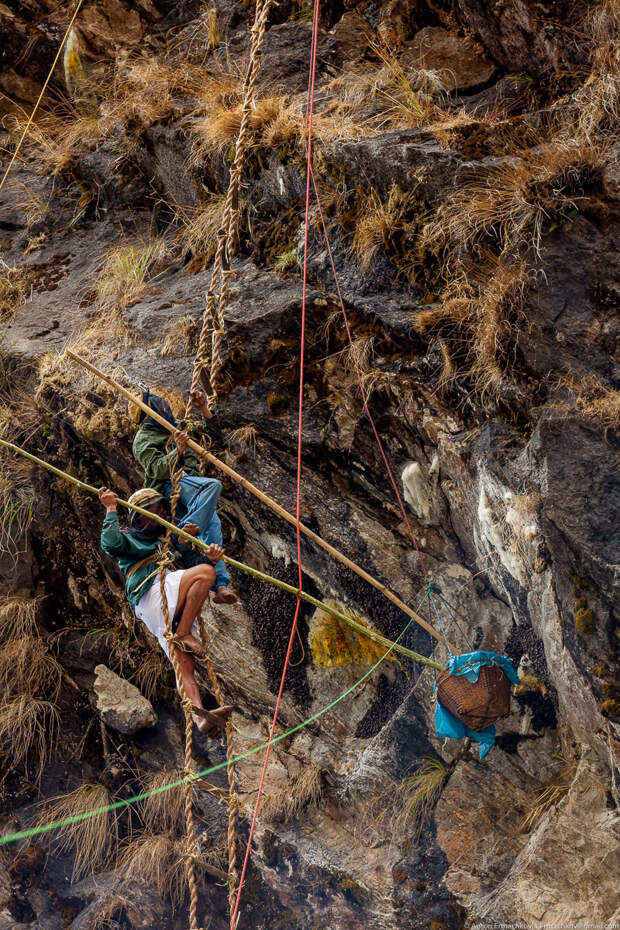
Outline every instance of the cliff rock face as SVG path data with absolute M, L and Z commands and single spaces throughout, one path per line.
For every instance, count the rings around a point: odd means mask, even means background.
M 430 619 L 423 570 L 395 499 L 359 394 L 353 352 L 429 575 L 442 592 L 440 618 L 458 651 L 484 647 L 510 656 L 521 677 L 493 749 L 484 762 L 469 745 L 434 738 L 433 672 L 390 655 L 341 700 L 381 657 L 382 648 L 303 604 L 279 718 L 280 733 L 330 709 L 273 746 L 238 924 L 260 930 L 427 930 L 500 923 L 615 926 L 618 922 L 620 696 L 618 692 L 618 353 L 620 256 L 618 6 L 611 0 L 583 8 L 571 3 L 351 3 L 321 9 L 314 168 L 354 339 L 349 348 L 316 206 L 311 207 L 305 369 L 301 510 L 304 522 Z M 110 485 L 124 498 L 142 483 L 131 453 L 132 428 L 123 400 L 61 355 L 68 343 L 135 391 L 144 383 L 181 410 L 191 375 L 238 126 L 251 23 L 247 5 L 86 0 L 40 112 L 0 194 L 0 434 L 92 485 Z M 171 668 L 124 601 L 121 573 L 100 551 L 98 501 L 3 451 L 0 484 L 2 829 L 4 834 L 122 800 L 181 777 L 184 755 L 183 723 Z M 213 451 L 294 513 L 305 177 L 304 122 L 311 28 L 307 4 L 283 2 L 270 11 L 240 199 L 239 244 L 232 260 Z M 0 848 L 0 930 L 186 927 L 182 792 L 173 788 L 160 808 L 145 802 Z M 227 703 L 234 704 L 235 752 L 245 754 L 267 740 L 296 598 L 236 572 L 242 606 L 206 609 L 210 653 Z M 67 4 L 0 4 L 4 169 L 71 16 Z M 219 507 L 228 553 L 296 586 L 295 530 L 228 478 Z M 409 619 L 376 590 L 305 538 L 301 544 L 305 590 L 357 614 L 392 640 Z M 226 871 L 226 770 L 196 783 L 194 805 L 202 860 Z M 146 726 L 107 727 L 96 677 L 101 666 L 140 689 Z M 244 853 L 264 756 L 258 751 L 237 763 L 239 856 Z M 228 928 L 226 888 L 200 870 L 199 925 Z M 201 771 L 226 761 L 220 743 L 195 733 L 193 753 Z M 402 644 L 444 663 L 446 650 L 414 623 Z

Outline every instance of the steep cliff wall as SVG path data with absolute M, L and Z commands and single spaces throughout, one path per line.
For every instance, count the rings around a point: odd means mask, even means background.
M 405 661 L 385 661 L 357 691 L 273 749 L 239 926 L 307 930 L 455 928 L 476 923 L 617 925 L 619 696 L 618 691 L 618 409 L 620 13 L 617 3 L 370 3 L 327 3 L 321 11 L 315 169 L 370 406 L 403 493 L 426 563 L 471 644 L 509 654 L 522 676 L 495 747 L 483 763 L 466 746 L 434 738 L 432 673 Z M 144 381 L 178 406 L 189 383 L 239 116 L 251 18 L 247 5 L 86 0 L 33 130 L 0 195 L 1 434 L 95 485 L 106 483 L 125 495 L 140 485 L 126 405 L 60 355 L 69 341 L 131 388 Z M 124 603 L 120 573 L 98 549 L 99 506 L 70 487 L 3 454 L 0 481 L 3 600 L 0 605 L 3 832 L 126 797 L 176 777 L 183 763 L 182 719 L 169 667 Z M 286 0 L 271 11 L 242 190 L 239 251 L 233 262 L 214 450 L 290 510 L 294 510 L 305 163 L 303 127 L 311 28 L 308 4 Z M 302 500 L 304 521 L 409 602 L 417 604 L 425 582 L 363 409 L 315 207 L 311 214 Z M 161 810 L 142 804 L 71 830 L 4 847 L 0 864 L 0 928 L 186 927 L 180 839 L 184 823 L 175 790 Z M 295 599 L 238 574 L 243 608 L 211 608 L 207 617 L 212 656 L 227 700 L 235 705 L 236 748 L 241 753 L 267 738 Z M 71 15 L 64 4 L 0 4 L 3 163 L 5 167 Z M 287 679 L 279 725 L 291 728 L 345 692 L 379 657 L 370 645 L 304 608 L 299 625 L 304 651 Z M 220 509 L 230 554 L 296 584 L 294 531 L 239 486 L 226 480 Z M 303 543 L 304 584 L 312 594 L 344 604 L 393 639 L 407 623 L 402 612 L 317 547 Z M 95 668 L 102 663 L 138 687 L 154 706 L 159 722 L 128 737 L 101 723 L 94 691 Z M 226 808 L 199 786 L 195 803 L 205 861 L 225 866 Z M 260 753 L 238 763 L 240 851 L 247 836 L 263 759 Z M 206 874 L 199 888 L 203 926 L 227 928 L 227 890 Z M 201 769 L 226 758 L 219 743 L 197 735 L 194 750 Z M 446 653 L 414 625 L 403 644 L 443 661 Z M 460 650 L 469 646 L 460 630 L 450 628 Z

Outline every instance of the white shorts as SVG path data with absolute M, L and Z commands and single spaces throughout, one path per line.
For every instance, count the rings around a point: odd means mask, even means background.
M 162 649 L 170 660 L 170 654 L 168 644 L 165 637 L 166 627 L 161 594 L 160 578 L 158 574 L 149 588 L 135 606 L 135 614 L 147 627 L 157 639 Z M 175 570 L 166 573 L 165 584 L 165 590 L 170 620 L 174 618 L 177 607 L 180 583 L 185 570 Z M 196 623 L 192 630 L 196 632 Z

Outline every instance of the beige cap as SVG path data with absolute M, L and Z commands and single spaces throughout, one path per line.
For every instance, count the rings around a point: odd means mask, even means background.
M 162 494 L 151 488 L 141 488 L 133 493 L 128 499 L 128 503 L 137 506 L 144 508 L 158 500 L 163 499 Z

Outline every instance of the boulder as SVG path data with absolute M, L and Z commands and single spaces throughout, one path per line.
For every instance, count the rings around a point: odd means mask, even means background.
M 96 705 L 105 723 L 113 729 L 125 735 L 129 736 L 146 727 L 152 726 L 157 723 L 158 718 L 150 702 L 142 696 L 137 688 L 117 675 L 105 666 L 100 664 L 96 666 L 94 688 L 96 696 Z
M 144 29 L 139 12 L 135 9 L 128 10 L 119 0 L 103 0 L 99 3 L 86 6 L 81 14 L 79 22 L 79 29 L 87 48 L 94 53 L 103 53 L 111 47 L 127 46 L 132 47 L 139 43 L 144 33 Z M 158 14 L 154 10 L 156 19 Z
M 477 34 L 492 57 L 503 67 L 512 72 L 524 72 L 538 79 L 547 80 L 557 75 L 559 71 L 583 63 L 583 54 L 586 43 L 574 42 L 575 29 L 581 25 L 581 7 L 567 0 L 552 0 L 543 4 L 520 0 L 490 4 L 482 0 L 458 0 L 459 16 L 466 26 Z
M 425 27 L 419 31 L 408 45 L 401 59 L 401 65 L 435 72 L 439 75 L 443 89 L 447 91 L 464 90 L 486 84 L 492 77 L 496 69 L 494 63 L 490 61 L 481 45 L 470 36 L 463 37 L 439 27 Z

